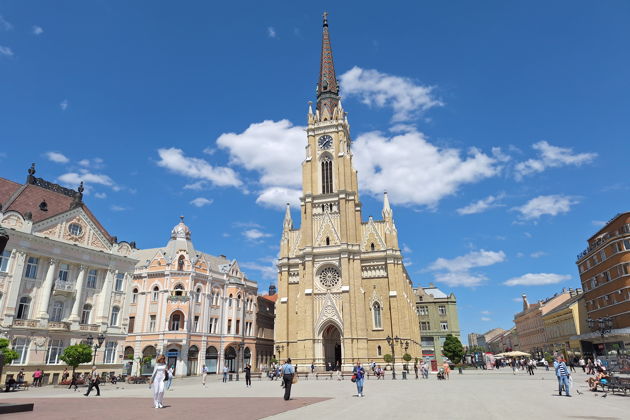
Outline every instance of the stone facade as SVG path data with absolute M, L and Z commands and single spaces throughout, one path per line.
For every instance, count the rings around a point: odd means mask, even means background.
M 415 357 L 420 356 L 420 342 L 412 283 L 404 266 L 392 210 L 385 193 L 382 220 L 369 219 L 363 223 L 358 190 L 357 172 L 353 167 L 349 124 L 338 94 L 327 23 L 324 21 L 321 66 L 316 111 L 309 108 L 305 159 L 302 165 L 303 183 L 300 211 L 301 219 L 300 228 L 295 228 L 288 207 L 284 222 L 278 264 L 278 300 L 276 306 L 275 342 L 278 358 L 291 357 L 294 363 L 305 366 L 314 363 L 319 370 L 328 365 L 339 365 L 348 370 L 356 361 L 382 360 L 385 353 L 402 354 L 400 343 L 409 343 L 408 352 Z M 391 349 L 386 340 L 388 336 L 396 338 Z
M 76 192 L 36 177 L 34 165 L 24 185 L 0 178 L 0 225 L 8 230 L 10 239 L 0 259 L 0 333 L 11 341 L 12 348 L 21 356 L 4 368 L 3 384 L 5 375 L 14 375 L 23 367 L 27 380 L 37 368 L 45 370 L 44 383 L 56 383 L 65 365 L 59 358 L 65 347 L 85 341 L 90 334 L 95 339 L 101 332 L 106 338 L 94 359 L 99 372 L 122 372 L 123 345 L 127 329 L 127 293 L 135 261 L 131 256 L 133 243 L 119 242 L 106 231 L 82 201 L 82 185 Z M 79 366 L 78 371 L 90 371 L 91 365 Z
M 584 296 L 581 289 L 576 290 L 570 290 L 571 298 L 556 308 L 543 315 L 543 319 L 546 341 L 543 347 L 544 351 L 551 353 L 560 352 L 568 356 L 577 355 L 581 354 L 581 350 L 580 341 L 573 337 L 587 331 L 586 318 L 586 312 Z
M 191 240 L 191 230 L 183 223 L 183 216 L 181 222 L 173 228 L 170 240 L 164 248 L 136 250 L 133 255 L 138 261 L 133 274 L 133 283 L 130 289 L 129 321 L 133 328 L 129 331 L 124 352 L 128 373 L 135 375 L 151 374 L 157 353 L 167 356 L 167 365 L 175 367 L 175 374 L 180 376 L 199 375 L 206 364 L 209 373 L 220 373 L 225 365 L 232 372 L 241 371 L 244 364 L 250 363 L 255 369 L 256 351 L 256 337 L 257 283 L 248 279 L 240 269 L 236 260 L 229 260 L 224 256 L 214 256 L 195 250 Z

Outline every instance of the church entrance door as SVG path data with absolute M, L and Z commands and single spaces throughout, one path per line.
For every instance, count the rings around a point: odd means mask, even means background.
M 327 369 L 333 369 L 340 368 L 342 363 L 341 336 L 339 329 L 333 325 L 328 325 L 324 330 L 322 337 L 323 341 L 323 345 L 324 361 Z

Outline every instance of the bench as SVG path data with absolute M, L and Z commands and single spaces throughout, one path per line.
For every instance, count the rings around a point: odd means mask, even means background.
M 255 379 L 262 380 L 262 372 L 253 372 L 250 374 L 251 378 L 251 379 Z
M 325 378 L 326 379 L 332 379 L 333 377 L 333 371 L 329 371 L 325 372 L 318 372 L 315 374 L 315 378 L 319 380 L 320 376 Z
M 606 384 L 598 383 L 604 391 L 607 389 L 614 394 L 616 390 L 623 391 L 625 395 L 628 390 L 630 390 L 630 378 L 622 378 L 614 376 L 609 378 Z

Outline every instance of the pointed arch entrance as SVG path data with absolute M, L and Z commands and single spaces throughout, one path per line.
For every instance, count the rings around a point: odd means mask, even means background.
M 324 362 L 327 370 L 340 368 L 342 364 L 341 332 L 337 326 L 333 324 L 328 324 L 324 329 L 322 335 L 322 339 Z

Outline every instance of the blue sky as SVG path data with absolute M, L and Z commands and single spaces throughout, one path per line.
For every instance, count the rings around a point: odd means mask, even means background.
M 432 282 L 457 295 L 462 333 L 510 327 L 522 292 L 534 300 L 580 284 L 574 258 L 606 220 L 629 208 L 628 163 L 630 119 L 630 3 L 622 1 L 486 2 L 353 2 L 244 2 L 0 1 L 0 176 L 22 182 L 31 162 L 36 162 L 39 176 L 75 187 L 80 178 L 88 183 L 86 202 L 112 234 L 146 248 L 164 245 L 180 214 L 185 215 L 197 249 L 236 258 L 263 290 L 275 279 L 273 266 L 282 224 L 282 203 L 297 200 L 308 100 L 314 100 L 321 36 L 321 12 L 329 10 L 332 45 L 345 108 L 349 113 L 365 217 L 380 217 L 383 190 L 389 191 L 407 267 L 417 285 Z

